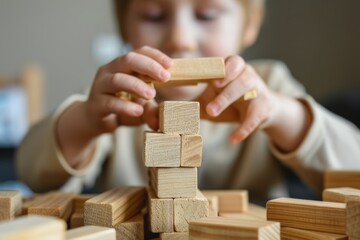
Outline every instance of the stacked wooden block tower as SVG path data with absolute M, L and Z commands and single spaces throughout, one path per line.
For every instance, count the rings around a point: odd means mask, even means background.
M 159 113 L 160 127 L 160 132 L 145 132 L 144 141 L 144 160 L 145 166 L 149 168 L 149 173 L 150 185 L 148 188 L 148 201 L 150 228 L 152 232 L 157 233 L 188 232 L 188 222 L 197 219 L 209 216 L 209 203 L 202 193 L 198 190 L 197 183 L 197 167 L 200 167 L 202 159 L 202 138 L 199 134 L 200 117 L 199 114 L 199 102 L 164 101 L 160 105 Z

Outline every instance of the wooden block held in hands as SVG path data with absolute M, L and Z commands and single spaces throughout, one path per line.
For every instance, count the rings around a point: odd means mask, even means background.
M 209 205 L 208 201 L 202 193 L 197 189 L 197 195 L 193 198 L 174 198 L 174 226 L 176 232 L 188 232 L 188 224 L 190 221 L 209 216 Z
M 360 189 L 360 170 L 356 171 L 352 170 L 331 170 L 329 169 L 324 171 L 324 188 L 329 188 L 346 187 L 350 187 L 358 189 Z
M 168 198 L 195 197 L 197 189 L 197 168 L 149 168 L 150 172 L 151 184 L 158 198 Z
M 322 195 L 323 197 L 323 201 L 334 202 L 346 203 L 347 198 L 348 198 L 351 196 L 356 196 L 360 197 L 360 189 L 351 188 L 345 187 L 341 188 L 332 188 L 326 189 L 324 190 Z
M 347 198 L 346 209 L 346 233 L 350 238 L 359 239 L 360 239 L 360 197 L 358 196 L 351 196 Z
M 114 227 L 116 231 L 116 240 L 127 240 L 134 239 L 139 240 L 144 239 L 144 218 L 142 214 L 139 214 L 134 217 L 124 222 L 115 225 Z
M 284 227 L 282 227 L 281 230 L 281 239 L 284 240 L 300 240 L 298 239 L 305 240 L 346 240 L 349 238 L 345 235 L 341 235 L 332 233 L 328 233 L 312 231 L 300 229 Z
M 189 238 L 193 239 L 255 239 L 280 240 L 280 224 L 276 222 L 265 221 L 263 220 L 245 219 L 245 220 L 233 218 L 213 217 L 208 217 L 189 222 Z
M 147 189 L 148 195 L 149 219 L 151 232 L 155 233 L 162 232 L 173 232 L 174 230 L 174 200 L 171 198 L 167 199 L 163 199 L 157 198 L 155 193 L 153 189 L 149 188 Z
M 181 146 L 180 163 L 181 167 L 200 167 L 202 162 L 202 137 L 199 135 L 191 135 L 183 134 L 185 135 L 181 135 Z
M 46 240 L 50 239 L 55 240 L 65 240 L 66 223 L 64 220 L 52 217 L 46 216 L 34 216 L 22 216 L 15 219 L 11 221 L 5 221 L 0 224 L 0 239 L 5 240 L 22 240 L 27 239 Z
M 84 211 L 84 221 L 85 225 L 95 225 L 107 227 L 111 227 L 117 224 L 125 221 L 139 213 L 145 205 L 146 196 L 145 195 L 145 188 L 141 187 L 120 187 L 108 191 L 86 201 Z
M 22 203 L 21 193 L 18 191 L 6 190 L 0 190 L 0 222 L 6 220 L 10 220 L 21 213 Z
M 166 134 L 154 132 L 144 132 L 144 151 L 143 156 L 144 162 L 146 167 L 180 167 L 180 157 L 181 139 L 181 135 L 170 134 Z
M 84 226 L 74 229 L 72 229 L 66 232 L 66 239 L 69 240 L 99 240 L 97 239 L 106 240 L 117 240 L 115 230 L 112 228 L 103 227 L 97 226 Z
M 244 212 L 248 210 L 248 194 L 247 190 L 207 190 L 202 192 L 206 197 L 213 196 L 218 196 L 219 200 L 219 212 L 225 213 L 226 212 L 233 212 L 231 213 L 240 212 Z
M 159 108 L 159 118 L 160 130 L 162 133 L 190 134 L 199 134 L 200 121 L 200 117 L 199 102 L 183 101 L 165 101 L 160 103 Z

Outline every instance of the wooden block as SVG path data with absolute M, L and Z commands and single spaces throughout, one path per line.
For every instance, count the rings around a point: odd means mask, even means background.
M 134 217 L 124 222 L 115 225 L 114 227 L 116 231 L 116 240 L 130 240 L 134 239 L 139 240 L 144 239 L 144 218 L 142 214 L 139 214 Z
M 40 196 L 37 196 L 33 202 L 32 201 L 27 211 L 29 215 L 37 215 L 52 216 L 64 219 L 66 221 L 68 220 L 72 212 L 73 208 L 73 204 L 72 200 L 75 195 L 74 193 L 54 192 L 50 192 Z
M 281 228 L 281 239 L 284 240 L 346 240 L 349 238 L 345 235 L 342 235 L 330 233 L 319 232 L 293 228 L 283 227 L 285 228 Z
M 160 239 L 163 240 L 187 240 L 189 239 L 189 235 L 188 232 L 175 232 L 171 233 L 160 233 Z
M 248 194 L 247 190 L 207 190 L 202 192 L 206 197 L 213 196 L 218 196 L 219 198 L 219 212 L 225 213 L 226 212 L 246 212 L 248 209 Z
M 245 220 L 233 218 L 213 217 L 208 217 L 189 222 L 189 239 L 248 239 L 255 239 L 280 240 L 280 224 L 275 222 L 260 220 L 247 219 Z
M 204 195 L 197 189 L 197 195 L 193 198 L 178 198 L 174 199 L 174 227 L 176 232 L 188 232 L 188 225 L 190 221 L 210 216 L 209 215 L 209 205 L 208 201 Z
M 360 197 L 360 189 L 350 188 L 345 187 L 343 188 L 332 188 L 326 189 L 324 190 L 322 195 L 323 197 L 323 201 L 334 202 L 346 203 L 347 198 L 351 196 L 356 196 Z
M 150 168 L 151 184 L 158 198 L 173 198 L 192 197 L 196 197 L 197 185 L 197 168 Z
M 70 225 L 69 223 L 70 229 L 81 227 L 84 226 L 84 214 L 82 210 L 82 212 L 80 211 L 76 211 L 71 215 L 70 220 Z
M 18 215 L 21 213 L 22 201 L 21 194 L 19 191 L 15 191 L 7 190 L 8 191 L 1 190 L 0 193 L 0 221 L 8 220 L 12 219 L 16 216 L 14 215 Z
M 186 135 L 181 135 L 181 146 L 180 163 L 181 167 L 200 167 L 202 162 L 202 137 L 199 135 L 188 135 L 184 134 Z
M 73 201 L 73 208 L 74 212 L 83 212 L 84 210 L 84 206 L 85 202 L 91 198 L 95 197 L 97 195 L 93 194 L 80 194 L 82 195 L 78 195 L 74 196 Z
M 351 196 L 347 198 L 346 209 L 346 234 L 350 237 L 354 239 L 360 239 L 360 197 L 358 196 Z
M 356 171 L 350 170 L 326 170 L 324 173 L 324 188 L 329 188 L 346 187 L 350 187 L 358 189 L 360 189 L 360 170 Z
M 145 193 L 145 188 L 141 187 L 121 187 L 110 190 L 90 199 L 85 202 L 84 215 L 84 225 L 96 225 L 100 226 L 111 227 L 115 224 L 117 224 L 125 221 L 139 213 L 144 206 L 146 198 Z
M 346 207 L 344 203 L 338 203 L 317 201 L 285 198 L 278 198 L 267 202 L 267 219 L 273 221 L 279 221 L 282 227 L 286 227 L 297 228 L 306 230 L 317 231 L 340 234 L 345 234 L 346 223 L 345 221 Z
M 219 217 L 232 218 L 244 220 L 249 220 L 247 219 L 256 220 L 262 220 L 266 221 L 266 218 L 265 220 L 255 216 L 249 215 L 246 213 L 227 213 L 229 212 L 221 213 L 220 211 L 219 216 Z
M 209 203 L 209 216 L 212 217 L 218 216 L 219 210 L 219 200 L 218 196 L 205 196 L 207 199 Z
M 182 134 L 199 134 L 200 120 L 200 113 L 199 106 L 200 108 L 199 102 L 183 101 L 165 101 L 160 103 L 159 108 L 159 117 L 160 131 L 163 133 L 168 133 L 175 134 L 173 133 Z
M 259 218 L 260 219 L 266 220 L 267 219 L 267 215 L 266 208 L 263 207 L 255 204 L 249 203 L 248 207 L 248 211 L 245 213 L 248 215 L 254 216 Z
M 149 218 L 151 232 L 155 233 L 164 232 L 173 232 L 174 230 L 174 201 L 172 198 L 168 199 L 161 199 L 157 198 L 155 193 L 153 189 L 149 188 L 147 189 L 148 195 Z
M 22 216 L 10 221 L 5 221 L 0 224 L 0 240 L 23 240 L 27 239 L 46 240 L 65 240 L 66 222 L 63 220 L 52 217 L 46 216 Z
M 181 135 L 170 134 L 166 134 L 154 132 L 144 132 L 144 151 L 143 156 L 144 162 L 146 167 L 180 167 L 180 157 L 181 139 Z
M 69 240 L 99 240 L 97 239 L 106 240 L 117 240 L 116 237 L 115 229 L 111 228 L 96 226 L 84 226 L 74 229 L 72 229 L 66 232 L 66 239 Z

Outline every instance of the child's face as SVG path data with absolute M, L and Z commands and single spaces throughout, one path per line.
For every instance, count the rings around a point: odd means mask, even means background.
M 243 4 L 239 4 L 240 0 L 132 0 L 128 9 L 127 15 L 125 32 L 127 41 L 135 49 L 146 45 L 160 50 L 173 58 L 206 57 L 215 56 L 226 57 L 231 55 L 238 54 L 241 49 L 244 31 L 245 21 L 245 8 Z M 203 91 L 206 86 L 202 83 L 197 86 L 177 87 L 168 88 L 164 89 L 160 88 L 156 90 L 163 98 L 168 99 L 187 100 L 195 98 Z

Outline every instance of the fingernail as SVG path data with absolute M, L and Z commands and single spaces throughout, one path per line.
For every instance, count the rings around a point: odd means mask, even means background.
M 218 104 L 214 103 L 213 103 L 209 105 L 210 110 L 212 114 L 212 115 L 216 116 L 218 114 L 220 107 Z
M 138 106 L 137 105 L 134 109 L 134 113 L 137 115 L 141 115 L 143 112 L 143 111 L 142 107 Z
M 166 80 L 168 80 L 170 77 L 170 73 L 168 71 L 164 70 L 162 70 L 161 73 L 161 77 Z
M 150 97 L 150 98 L 154 96 L 156 94 L 155 89 L 151 88 L 147 90 L 146 91 L 146 96 Z

